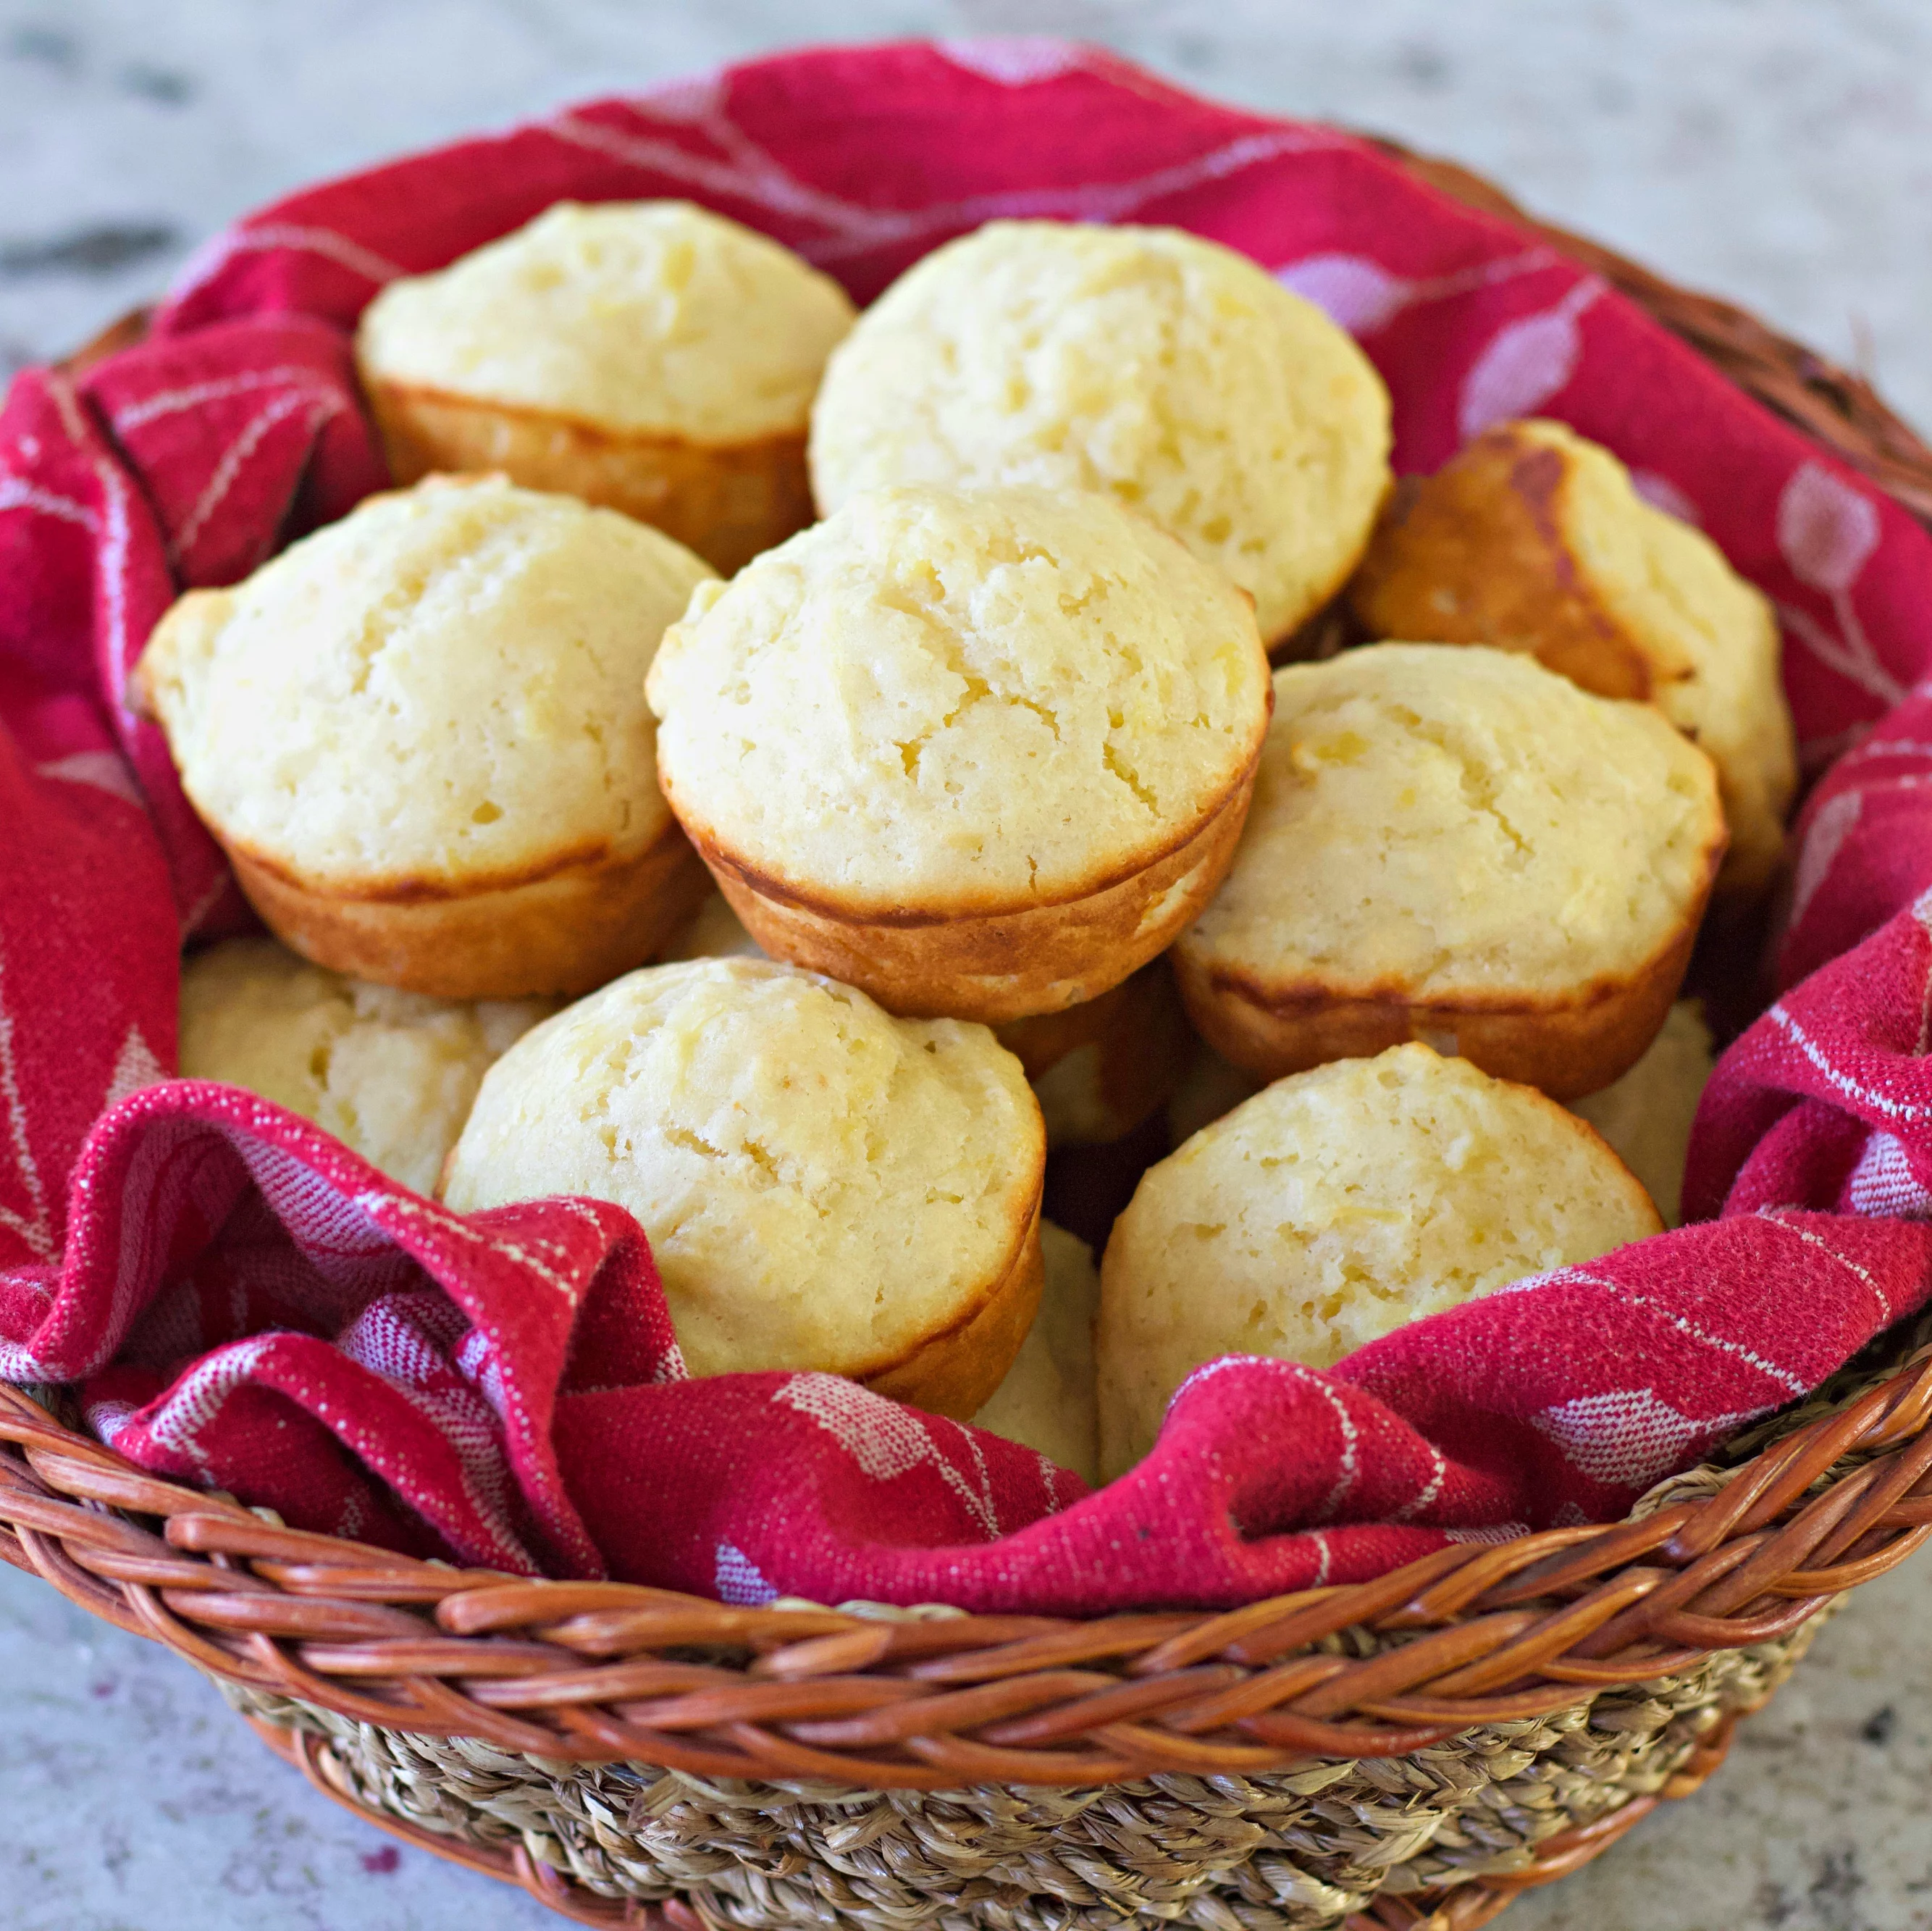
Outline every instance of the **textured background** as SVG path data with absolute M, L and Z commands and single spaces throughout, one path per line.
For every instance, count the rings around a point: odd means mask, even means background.
M 1922 0 L 0 0 L 0 371 L 68 347 L 160 285 L 190 248 L 235 213 L 314 177 L 588 94 L 624 89 L 802 38 L 1052 31 L 1104 41 L 1190 86 L 1270 110 L 1340 119 L 1462 158 L 1545 212 L 1620 246 L 1678 279 L 1726 295 L 1876 378 L 1904 413 L 1932 426 L 1932 9 Z M 330 1807 L 261 1753 L 185 1665 L 82 1617 L 39 1584 L 4 1571 L 0 1593 L 0 1931 L 535 1930 L 557 1921 L 519 1897 L 383 1839 Z M 1513 1908 L 1511 1931 L 1932 1931 L 1932 1564 L 1922 1559 L 1858 1596 L 1702 1797 L 1655 1816 L 1586 1873 Z

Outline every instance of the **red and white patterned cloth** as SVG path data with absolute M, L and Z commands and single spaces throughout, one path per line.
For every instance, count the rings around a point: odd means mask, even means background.
M 1932 699 L 1911 689 L 1932 664 L 1932 538 L 1890 501 L 1750 402 L 1643 314 L 1526 233 L 1442 199 L 1356 139 L 1205 104 L 1091 49 L 1024 41 L 808 53 L 591 106 L 295 196 L 223 235 L 185 273 L 146 341 L 79 377 L 26 372 L 0 416 L 0 1376 L 80 1383 L 93 1424 L 141 1467 L 229 1489 L 302 1525 L 517 1571 L 622 1576 L 755 1602 L 779 1593 L 1084 1613 L 1140 1604 L 1217 1604 L 1377 1573 L 1444 1542 L 1618 1515 L 1648 1484 L 1808 1389 L 1932 1291 Z M 556 200 L 688 195 L 777 236 L 868 298 L 934 243 L 998 214 L 1177 223 L 1239 247 L 1356 332 L 1391 386 L 1400 468 L 1429 470 L 1486 424 L 1541 410 L 1616 449 L 1653 499 L 1698 521 L 1784 614 L 1789 686 L 1813 769 L 1848 746 L 1808 806 L 1784 979 L 1810 972 L 1726 1056 L 1700 1113 L 1688 1200 L 1704 1222 L 1415 1325 L 1324 1374 L 1252 1358 L 1214 1363 L 1191 1379 L 1150 1460 L 1098 1495 L 1028 1452 L 817 1374 L 686 1378 L 644 1237 L 614 1207 L 558 1200 L 463 1219 L 396 1186 L 316 1128 L 231 1089 L 172 1081 L 178 944 L 242 915 L 220 855 L 184 803 L 158 734 L 124 708 L 124 676 L 179 588 L 232 581 L 384 479 L 352 384 L 347 329 L 385 280 L 442 264 Z

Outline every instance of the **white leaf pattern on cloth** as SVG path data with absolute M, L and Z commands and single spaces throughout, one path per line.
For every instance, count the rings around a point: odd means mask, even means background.
M 98 533 L 98 518 L 94 511 L 72 500 L 32 485 L 14 476 L 0 473 L 0 511 L 26 509 L 76 524 L 92 533 Z
M 710 122 L 723 114 L 728 99 L 727 81 L 722 70 L 714 69 L 680 77 L 646 89 L 632 98 L 636 107 L 655 118 L 677 124 L 698 125 Z
M 1412 280 L 1394 274 L 1368 257 L 1344 252 L 1324 252 L 1277 268 L 1275 277 L 1282 285 L 1323 310 L 1339 326 L 1359 336 L 1373 333 L 1410 306 L 1474 291 L 1551 266 L 1558 258 L 1540 246 L 1442 276 Z
M 37 776 L 67 782 L 86 785 L 106 792 L 143 810 L 146 803 L 126 761 L 115 751 L 80 751 L 34 767 Z
M 1800 922 L 1846 840 L 1861 819 L 1863 794 L 1856 791 L 1844 792 L 1827 800 L 1806 830 L 1796 860 L 1789 926 L 1795 926 Z
M 1888 1218 L 1923 1219 L 1932 1217 L 1932 1195 L 1918 1177 L 1906 1145 L 1894 1135 L 1874 1132 L 1861 1155 L 1846 1182 L 1846 1198 L 1853 1211 L 1860 1215 Z
M 1697 506 L 1678 485 L 1660 473 L 1647 469 L 1634 469 L 1630 472 L 1632 486 L 1639 497 L 1652 506 L 1696 527 L 1702 521 Z
M 170 289 L 169 303 L 178 304 L 209 281 L 236 254 L 287 250 L 309 254 L 332 260 L 379 287 L 406 273 L 403 267 L 332 230 L 284 224 L 263 224 L 259 226 L 231 229 L 218 235 L 190 255 Z
M 235 1389 L 248 1384 L 258 1362 L 274 1344 L 273 1336 L 264 1336 L 225 1345 L 197 1362 L 149 1413 L 146 1431 L 156 1442 L 199 1467 L 207 1468 L 209 1458 L 200 1439 Z
M 332 393 L 318 380 L 315 370 L 298 364 L 284 363 L 266 368 L 242 371 L 232 375 L 161 390 L 118 408 L 109 419 L 117 436 L 124 439 L 153 420 L 266 389 L 284 389 L 292 385 L 306 389 L 319 401 L 334 401 Z
M 1790 603 L 1779 602 L 1777 611 L 1784 629 L 1830 671 L 1868 692 L 1888 708 L 1904 700 L 1906 686 L 1882 665 L 1866 637 L 1848 595 L 1840 593 L 1832 599 L 1841 634 L 1836 635 L 1810 613 Z M 1828 761 L 1829 740 L 1822 754 L 1817 740 L 1806 740 L 1802 747 L 1813 769 L 1821 754 Z
M 729 1541 L 719 1541 L 715 1551 L 714 1588 L 721 1602 L 742 1606 L 762 1606 L 773 1601 L 778 1593 L 743 1551 Z
M 1882 524 L 1871 498 L 1816 462 L 1805 461 L 1793 472 L 1779 497 L 1775 535 L 1781 556 L 1798 581 L 1830 598 L 1836 637 L 1810 614 L 1787 605 L 1780 607 L 1784 625 L 1821 663 L 1889 705 L 1903 699 L 1906 687 L 1882 663 L 1864 629 L 1852 596 L 1857 581 L 1880 541 Z
M 1319 308 L 1340 326 L 1357 335 L 1372 333 L 1393 319 L 1411 300 L 1418 284 L 1390 273 L 1368 258 L 1344 253 L 1328 253 L 1308 257 L 1277 270 L 1276 278 L 1285 287 Z
M 168 1077 L 136 1026 L 130 1026 L 118 1052 L 102 1104 L 104 1112 L 136 1091 L 161 1083 Z
M 878 1482 L 892 1479 L 930 1463 L 943 1480 L 968 1507 L 991 1540 L 1001 1533 L 987 1464 L 972 1431 L 937 1417 L 930 1418 L 838 1377 L 813 1372 L 795 1376 L 775 1391 L 772 1399 L 805 1413 L 836 1438 L 867 1476 Z M 969 1477 L 938 1446 L 932 1431 L 935 1427 L 947 1428 L 965 1444 L 975 1467 Z
M 813 1373 L 797 1375 L 779 1386 L 772 1398 L 806 1414 L 837 1439 L 867 1476 L 880 1481 L 892 1479 L 934 1458 L 933 1446 L 924 1426 L 910 1409 L 865 1389 L 853 1382 L 830 1374 Z
M 1878 513 L 1870 500 L 1824 468 L 1808 461 L 1796 470 L 1780 497 L 1776 518 L 1777 539 L 1781 555 L 1798 579 L 1810 587 L 1837 595 L 1851 590 L 1880 539 Z
M 1021 35 L 946 39 L 935 42 L 937 50 L 952 65 L 1007 88 L 1024 87 L 1078 71 L 1085 64 L 1083 50 L 1076 44 L 1054 37 Z
M 88 1425 L 105 1444 L 110 1447 L 137 1411 L 133 1405 L 121 1401 L 102 1400 L 88 1404 L 84 1413 Z
M 1582 351 L 1580 319 L 1604 291 L 1603 284 L 1590 277 L 1578 283 L 1556 306 L 1516 320 L 1500 328 L 1479 355 L 1465 377 L 1458 404 L 1458 425 L 1466 440 L 1499 423 L 1533 414 L 1556 396 L 1572 379 Z
M 249 461 L 271 431 L 282 422 L 300 411 L 308 412 L 305 433 L 310 436 L 344 406 L 339 398 L 296 389 L 272 400 L 252 418 L 224 451 L 198 500 L 167 547 L 168 561 L 176 566 L 190 554 L 215 511 L 234 488 Z
M 1553 1407 L 1532 1418 L 1532 1425 L 1558 1446 L 1571 1464 L 1591 1479 L 1606 1485 L 1640 1487 L 1678 1462 L 1694 1442 L 1718 1440 L 1754 1417 L 1756 1410 L 1697 1418 L 1687 1416 L 1646 1387 L 1580 1397 Z

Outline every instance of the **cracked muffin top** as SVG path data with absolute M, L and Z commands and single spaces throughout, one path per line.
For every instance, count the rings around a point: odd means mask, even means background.
M 1018 1062 L 977 1023 L 895 1019 L 854 988 L 762 959 L 712 958 L 646 969 L 620 978 L 528 1033 L 490 1069 L 452 1158 L 443 1193 L 459 1212 L 557 1194 L 604 1198 L 628 1209 L 648 1234 L 686 1364 L 695 1374 L 778 1368 L 816 1368 L 861 1377 L 964 1319 L 1009 1271 L 1030 1233 L 1044 1166 L 1044 1129 Z
M 1271 645 L 1290 634 L 1339 587 L 1360 554 L 1390 479 L 1390 402 L 1375 368 L 1342 329 L 1246 257 L 1220 244 L 1174 228 L 1001 220 L 945 245 L 913 266 L 867 310 L 830 359 L 813 413 L 810 452 L 814 497 L 826 514 L 868 488 L 914 482 L 963 487 L 1021 483 L 1107 493 L 1165 527 L 1254 597 L 1262 635 Z
M 1481 647 L 1384 643 L 1275 674 L 1276 706 L 1242 842 L 1220 893 L 1182 942 L 1197 963 L 1272 992 L 1448 1000 L 1575 990 L 1628 978 L 1673 940 L 1698 909 L 1724 842 L 1723 821 L 1712 764 L 1650 705 L 1592 696 L 1525 656 Z
M 232 590 L 190 592 L 164 618 L 138 667 L 143 699 L 164 726 L 188 797 L 225 842 L 310 885 L 342 891 L 476 889 L 520 882 L 568 863 L 640 854 L 668 826 L 669 814 L 656 782 L 656 731 L 640 686 L 662 635 L 710 569 L 674 540 L 616 512 L 482 477 L 439 479 L 369 499 L 346 517 L 299 541 Z
M 1017 487 L 963 492 L 908 486 L 870 492 L 752 563 L 727 584 L 700 585 L 683 620 L 668 631 L 649 677 L 663 787 L 687 830 L 784 890 L 856 913 L 1000 910 L 1058 903 L 1128 877 L 1183 843 L 1220 809 L 1250 769 L 1266 727 L 1269 698 L 1266 662 L 1249 600 L 1176 541 L 1106 497 Z

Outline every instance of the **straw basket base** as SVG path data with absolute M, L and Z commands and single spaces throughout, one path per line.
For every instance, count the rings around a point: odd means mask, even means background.
M 937 1794 L 709 1779 L 644 1765 L 574 1764 L 511 1753 L 476 1739 L 419 1735 L 356 1722 L 317 1707 L 224 1683 L 222 1691 L 262 1737 L 334 1799 L 418 1846 L 518 1883 L 560 1914 L 590 1924 L 782 1931 L 809 1924 L 838 1931 L 1114 1931 L 1130 1916 L 1219 1931 L 1313 1931 L 1340 1925 L 1472 1931 L 1522 1889 L 1559 1878 L 1606 1848 L 1663 1797 L 1688 1794 L 1721 1759 L 1736 1721 L 1766 1700 L 1791 1671 L 1835 1602 L 1780 1639 L 1720 1654 L 1689 1672 L 1598 1696 L 1549 1717 L 1488 1725 L 1404 1758 L 1334 1762 L 1258 1776 L 1164 1775 L 1090 1790 L 994 1785 Z

